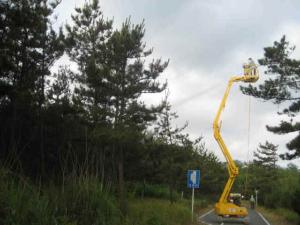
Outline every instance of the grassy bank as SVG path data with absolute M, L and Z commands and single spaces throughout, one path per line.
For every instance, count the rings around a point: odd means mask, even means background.
M 258 209 L 257 210 L 263 214 L 268 221 L 273 225 L 299 225 L 300 223 L 300 216 L 295 212 L 288 209 L 281 208 L 273 209 L 269 209 L 262 207 L 258 207 Z
M 194 223 L 191 222 L 191 201 L 186 199 L 179 200 L 172 204 L 168 200 L 164 199 L 150 198 L 142 199 L 129 199 L 129 209 L 128 224 L 141 225 L 188 225 L 195 224 L 200 225 L 197 222 L 197 217 L 204 212 L 207 208 L 206 202 L 200 199 L 195 199 L 194 210 Z
M 118 207 L 118 202 L 112 193 L 106 190 L 96 178 L 90 177 L 75 177 L 67 179 L 64 186 L 51 185 L 43 186 L 35 185 L 27 179 L 14 174 L 7 170 L 0 170 L 0 224 L 13 225 L 35 224 L 48 225 L 88 225 L 92 224 L 97 225 L 117 225 L 121 224 L 132 225 L 191 225 L 191 217 L 190 200 L 177 200 L 174 204 L 170 204 L 170 201 L 164 198 L 146 197 L 142 199 L 133 195 L 128 200 L 128 213 L 127 218 L 123 217 Z M 205 201 L 195 200 L 195 212 L 203 207 L 206 203 Z
M 191 210 L 187 207 L 185 203 L 179 202 L 172 204 L 167 200 L 161 199 L 143 199 L 145 200 L 132 199 L 129 203 L 129 209 L 128 224 L 143 225 L 187 225 L 191 224 Z
M 6 170 L 0 170 L 0 224 L 13 225 L 35 224 L 48 225 L 58 224 L 61 225 L 83 225 L 87 224 L 104 225 L 115 225 L 119 224 L 120 213 L 117 207 L 116 201 L 103 187 L 96 179 L 92 178 L 81 177 L 70 179 L 62 186 L 58 187 L 54 185 L 42 186 L 33 185 L 29 180 L 14 174 Z

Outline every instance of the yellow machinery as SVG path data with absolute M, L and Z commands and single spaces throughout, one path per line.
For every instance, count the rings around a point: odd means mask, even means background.
M 238 81 L 249 82 L 256 82 L 259 77 L 259 73 L 256 65 L 250 57 L 248 64 L 243 64 L 244 74 L 241 76 L 233 76 L 229 81 L 224 95 L 213 123 L 214 136 L 220 147 L 226 159 L 227 163 L 227 167 L 229 174 L 229 178 L 226 184 L 222 194 L 219 200 L 215 205 L 215 211 L 217 215 L 224 217 L 232 217 L 243 218 L 248 215 L 247 209 L 244 207 L 242 207 L 229 200 L 230 196 L 230 192 L 234 182 L 235 178 L 239 172 L 238 168 L 232 158 L 221 136 L 220 131 L 220 118 L 222 111 L 224 108 L 231 88 L 234 82 L 240 82 Z

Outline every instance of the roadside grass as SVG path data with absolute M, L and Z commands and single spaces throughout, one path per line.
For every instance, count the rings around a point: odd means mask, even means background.
M 194 218 L 194 223 L 191 222 L 191 199 L 177 199 L 172 205 L 166 197 L 166 189 L 158 187 L 152 188 L 149 195 L 158 196 L 162 198 L 146 197 L 142 198 L 131 195 L 128 200 L 128 214 L 126 218 L 122 217 L 121 213 L 118 206 L 118 202 L 113 193 L 109 192 L 99 181 L 96 177 L 77 176 L 67 178 L 64 185 L 58 185 L 50 184 L 46 186 L 40 186 L 21 176 L 0 168 L 0 224 L 11 225 L 37 224 L 50 225 L 108 225 L 193 225 L 199 225 L 198 220 L 199 214 L 207 205 L 207 201 L 202 198 L 196 198 L 194 207 L 195 211 Z
M 261 212 L 266 219 L 273 225 L 299 225 L 300 223 L 300 216 L 295 212 L 288 209 L 282 208 L 273 209 L 269 209 L 259 206 L 257 209 L 257 211 Z
M 185 225 L 190 224 L 191 218 L 191 212 L 186 206 L 186 205 L 178 202 L 171 204 L 168 200 L 158 199 L 150 198 L 152 199 L 145 199 L 141 200 L 133 199 L 129 201 L 129 213 L 128 217 L 129 219 L 128 224 L 141 225 Z
M 63 225 L 116 225 L 120 224 L 120 213 L 116 205 L 116 201 L 108 192 L 104 190 L 101 184 L 97 179 L 92 177 L 88 178 L 83 176 L 71 179 L 64 187 L 51 185 L 44 187 L 39 187 L 19 176 L 12 173 L 8 170 L 0 169 L 0 224 L 11 225 L 37 224 L 50 225 L 56 224 Z
M 150 198 L 144 198 L 143 200 L 139 199 L 130 199 L 128 205 L 129 209 L 129 213 L 127 221 L 127 224 L 134 225 L 186 225 L 197 224 L 199 225 L 198 217 L 208 209 L 203 207 L 204 203 L 200 200 L 195 200 L 195 210 L 193 224 L 191 218 L 191 202 L 185 199 L 176 201 L 172 205 L 169 200 L 164 199 Z

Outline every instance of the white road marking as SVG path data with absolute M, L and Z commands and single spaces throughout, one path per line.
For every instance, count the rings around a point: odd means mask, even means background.
M 214 211 L 214 209 L 211 210 L 204 214 L 199 217 L 199 220 L 206 216 L 207 215 Z
M 264 217 L 261 213 L 257 212 L 258 214 L 263 220 L 267 225 L 271 225 Z
M 213 209 L 209 211 L 199 217 L 198 220 L 203 223 L 207 225 L 213 225 L 211 224 L 201 220 L 202 218 L 214 211 L 214 209 Z
M 202 221 L 199 221 L 202 223 L 206 225 L 213 225 L 213 224 Z

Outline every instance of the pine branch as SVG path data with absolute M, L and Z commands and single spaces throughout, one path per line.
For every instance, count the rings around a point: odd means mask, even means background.
M 297 131 L 300 131 L 300 123 L 298 123 L 298 122 L 293 125 L 291 122 L 281 121 L 280 125 L 278 126 L 266 126 L 267 130 L 277 134 L 285 134 Z

